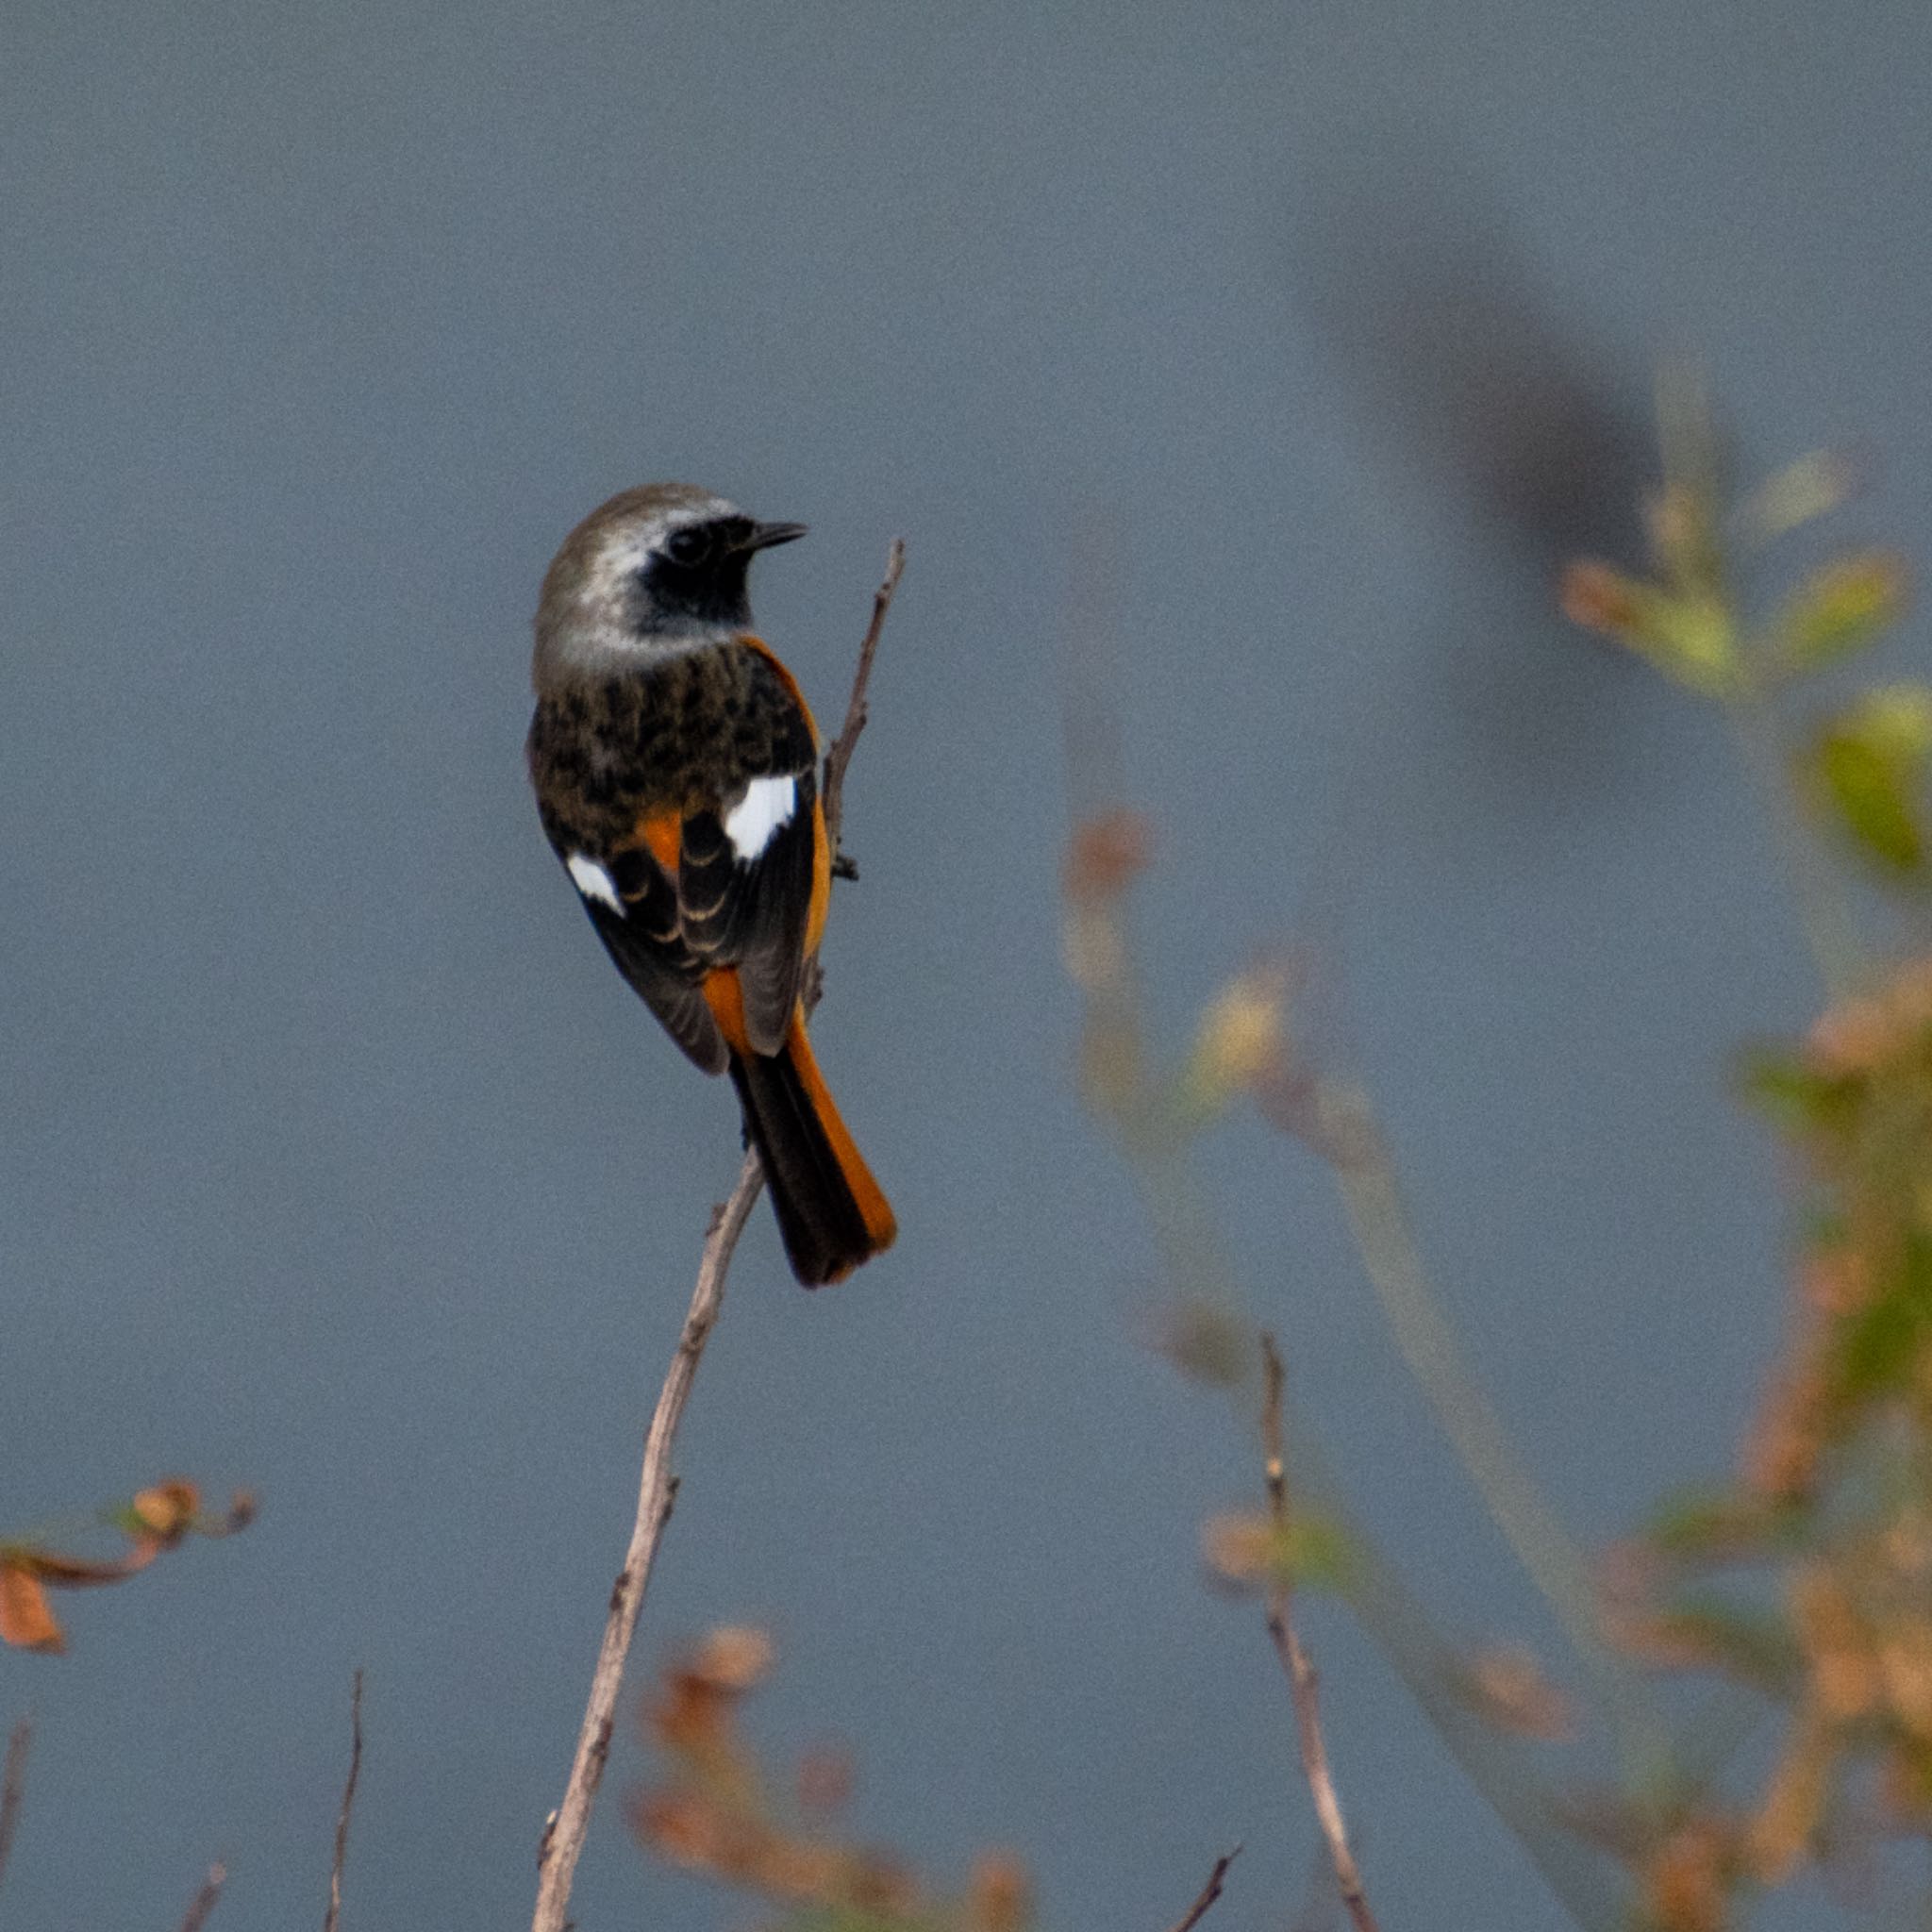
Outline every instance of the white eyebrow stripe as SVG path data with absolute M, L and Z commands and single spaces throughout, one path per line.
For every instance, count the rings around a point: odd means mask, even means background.
M 584 853 L 575 853 L 567 860 L 567 869 L 583 898 L 600 903 L 622 917 L 625 910 L 610 873 L 600 863 Z
M 744 798 L 724 818 L 724 828 L 740 863 L 748 863 L 763 852 L 778 830 L 790 822 L 796 808 L 797 792 L 795 779 L 790 775 L 758 777 L 749 782 Z

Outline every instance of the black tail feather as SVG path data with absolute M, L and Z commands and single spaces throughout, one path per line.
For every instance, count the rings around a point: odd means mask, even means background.
M 867 1222 L 790 1048 L 773 1057 L 732 1055 L 729 1070 L 752 1141 L 758 1149 L 783 1242 L 796 1278 L 809 1288 L 840 1280 L 880 1246 Z

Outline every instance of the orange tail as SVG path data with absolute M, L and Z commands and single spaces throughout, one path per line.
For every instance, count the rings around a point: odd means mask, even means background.
M 783 1050 L 773 1058 L 733 1052 L 729 1067 L 751 1138 L 758 1149 L 786 1250 L 797 1279 L 808 1288 L 836 1282 L 893 1241 L 897 1225 L 891 1208 L 847 1130 L 825 1086 L 807 1036 L 802 1014 L 795 1013 Z

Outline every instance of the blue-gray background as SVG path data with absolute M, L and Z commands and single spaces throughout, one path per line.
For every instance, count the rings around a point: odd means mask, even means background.
M 737 1141 L 728 1091 L 698 1083 L 609 971 L 539 836 L 521 774 L 528 611 L 554 544 L 605 493 L 653 476 L 691 477 L 814 534 L 759 567 L 757 608 L 824 713 L 836 713 L 889 536 L 912 552 L 850 799 L 863 882 L 837 906 L 821 1052 L 901 1211 L 899 1247 L 836 1292 L 800 1294 L 760 1214 L 689 1418 L 682 1496 L 638 1655 L 719 1619 L 769 1621 L 785 1660 L 757 1723 L 780 1749 L 838 1730 L 862 1758 L 861 1824 L 946 1874 L 991 1840 L 1029 1857 L 1056 1927 L 1168 1924 L 1224 1844 L 1247 1843 L 1221 1924 L 1281 1925 L 1303 1893 L 1312 1841 L 1279 1683 L 1252 1611 L 1203 1590 L 1196 1524 L 1253 1489 L 1248 1445 L 1135 1336 L 1153 1264 L 1124 1175 L 1070 1093 L 1074 1006 L 1057 961 L 1063 640 L 1100 604 L 1113 637 L 1128 786 L 1160 822 L 1143 925 L 1161 1016 L 1175 1029 L 1230 968 L 1312 912 L 1341 938 L 1349 1040 L 1382 1095 L 1425 1239 L 1499 1402 L 1581 1533 L 1605 1540 L 1672 1478 L 1723 1462 L 1777 1330 L 1779 1194 L 1766 1139 L 1723 1094 L 1728 1043 L 1804 1018 L 1812 990 L 1770 846 L 1712 719 L 1548 616 L 1556 558 L 1627 540 L 1655 353 L 1700 348 L 1754 458 L 1860 440 L 1881 454 L 1882 492 L 1849 519 L 1932 556 L 1924 7 L 1422 4 L 1022 8 L 381 5 L 13 8 L 0 67 L 0 568 L 4 568 L 4 1524 L 15 1527 L 174 1471 L 261 1492 L 260 1524 L 72 1607 L 70 1657 L 0 1657 L 0 1707 L 41 1723 L 5 1920 L 33 1929 L 172 1924 L 210 1857 L 233 1870 L 218 1924 L 277 1927 L 320 1913 L 354 1665 L 366 1665 L 368 1744 L 345 1924 L 521 1924 L 631 1507 L 639 1438 Z M 1216 1141 L 1233 1236 L 1359 1504 L 1455 1630 L 1544 1633 L 1387 1344 L 1322 1177 L 1257 1124 Z M 1315 1609 L 1335 1751 L 1385 1924 L 1549 1926 L 1557 1909 L 1342 1615 Z M 625 1743 L 579 1882 L 582 1925 L 741 1923 L 748 1909 L 647 1864 L 620 1828 Z

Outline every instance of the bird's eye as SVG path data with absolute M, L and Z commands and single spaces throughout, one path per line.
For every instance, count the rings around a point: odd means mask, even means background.
M 701 527 L 689 527 L 674 532 L 665 541 L 665 554 L 675 563 L 683 567 L 694 566 L 705 558 L 711 547 L 709 534 Z

